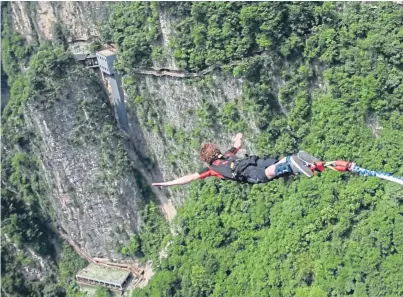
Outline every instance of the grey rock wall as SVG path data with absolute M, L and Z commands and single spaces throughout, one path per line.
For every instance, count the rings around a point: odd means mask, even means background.
M 43 176 L 48 186 L 50 203 L 54 212 L 53 216 L 58 224 L 79 247 L 92 256 L 120 259 L 119 244 L 127 243 L 130 235 L 139 229 L 142 200 L 141 190 L 137 186 L 135 173 L 131 169 L 129 161 L 125 161 L 124 154 L 119 156 L 124 150 L 124 138 L 120 136 L 110 110 L 106 105 L 106 94 L 99 90 L 100 85 L 96 83 L 96 79 L 84 71 L 79 77 L 69 75 L 63 83 L 62 95 L 49 109 L 38 108 L 37 98 L 31 100 L 27 107 L 26 122 L 37 136 L 36 153 L 40 158 L 42 166 Z
M 54 23 L 61 23 L 69 42 L 83 40 L 87 41 L 94 37 L 99 36 L 100 25 L 104 22 L 108 20 L 110 13 L 110 2 L 106 2 L 66 1 L 48 1 L 30 2 L 16 1 L 11 3 L 13 18 L 13 25 L 14 29 L 25 37 L 29 42 L 36 36 L 40 39 L 52 39 L 52 27 Z

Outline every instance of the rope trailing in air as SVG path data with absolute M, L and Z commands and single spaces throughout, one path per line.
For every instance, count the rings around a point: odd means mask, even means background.
M 336 171 L 343 172 L 347 171 L 356 173 L 362 176 L 370 176 L 377 177 L 397 183 L 403 186 L 403 178 L 401 177 L 393 176 L 392 174 L 380 171 L 369 170 L 358 166 L 354 163 L 341 160 L 335 160 L 337 161 L 323 162 L 319 161 L 314 163 L 311 167 L 312 170 L 323 171 L 325 167 Z
M 397 183 L 403 185 L 403 178 L 401 177 L 393 176 L 392 174 L 384 172 L 379 171 L 375 171 L 362 168 L 354 164 L 352 165 L 351 171 L 363 176 L 374 176 Z

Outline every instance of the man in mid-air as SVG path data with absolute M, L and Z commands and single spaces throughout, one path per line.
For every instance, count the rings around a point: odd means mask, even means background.
M 198 179 L 203 179 L 210 176 L 214 176 L 224 180 L 230 180 L 238 182 L 255 184 L 260 183 L 266 183 L 278 177 L 293 174 L 302 174 L 308 177 L 312 177 L 313 173 L 309 166 L 319 160 L 303 151 L 301 151 L 297 154 L 290 155 L 278 161 L 275 159 L 266 157 L 248 156 L 241 158 L 236 155 L 242 144 L 242 134 L 238 133 L 235 138 L 234 145 L 229 150 L 222 154 L 218 147 L 211 143 L 202 144 L 200 150 L 200 159 L 204 162 L 208 164 L 204 169 L 197 173 L 189 174 L 171 181 L 158 183 L 153 183 L 154 186 L 167 186 L 180 185 L 188 183 Z

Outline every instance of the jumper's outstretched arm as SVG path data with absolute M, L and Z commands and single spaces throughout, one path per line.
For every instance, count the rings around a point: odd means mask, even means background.
M 152 183 L 153 186 L 169 186 L 186 184 L 198 179 L 200 176 L 200 174 L 198 173 L 192 173 L 194 174 L 189 174 L 171 181 L 158 183 Z

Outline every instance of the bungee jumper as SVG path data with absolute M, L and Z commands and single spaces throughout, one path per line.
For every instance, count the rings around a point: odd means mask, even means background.
M 340 160 L 328 162 L 324 162 L 313 156 L 303 151 L 288 156 L 280 160 L 268 157 L 248 156 L 241 158 L 236 155 L 242 145 L 242 133 L 237 133 L 233 146 L 223 154 L 215 144 L 209 143 L 202 144 L 200 148 L 200 159 L 208 165 L 200 171 L 196 173 L 186 175 L 171 181 L 153 183 L 152 186 L 170 186 L 186 184 L 198 179 L 202 179 L 213 176 L 225 180 L 230 180 L 241 183 L 247 183 L 251 184 L 266 183 L 283 176 L 301 174 L 309 178 L 313 177 L 316 171 L 322 172 L 327 168 L 342 172 L 347 171 L 353 172 L 367 176 L 376 176 L 403 185 L 403 178 L 393 176 L 387 173 L 381 172 L 377 172 L 361 168 L 354 163 Z
M 314 162 L 319 160 L 312 156 L 302 151 L 297 154 L 290 155 L 278 161 L 278 160 L 269 157 L 247 156 L 241 158 L 236 155 L 242 145 L 242 133 L 237 133 L 233 146 L 223 154 L 215 144 L 209 143 L 202 144 L 200 150 L 200 159 L 209 165 L 197 173 L 189 174 L 171 181 L 151 184 L 154 186 L 169 186 L 186 184 L 198 179 L 203 179 L 212 176 L 225 180 L 230 180 L 242 183 L 248 183 L 253 184 L 262 183 L 266 183 L 278 177 L 293 174 L 302 174 L 307 177 L 312 177 L 314 173 L 309 166 Z

